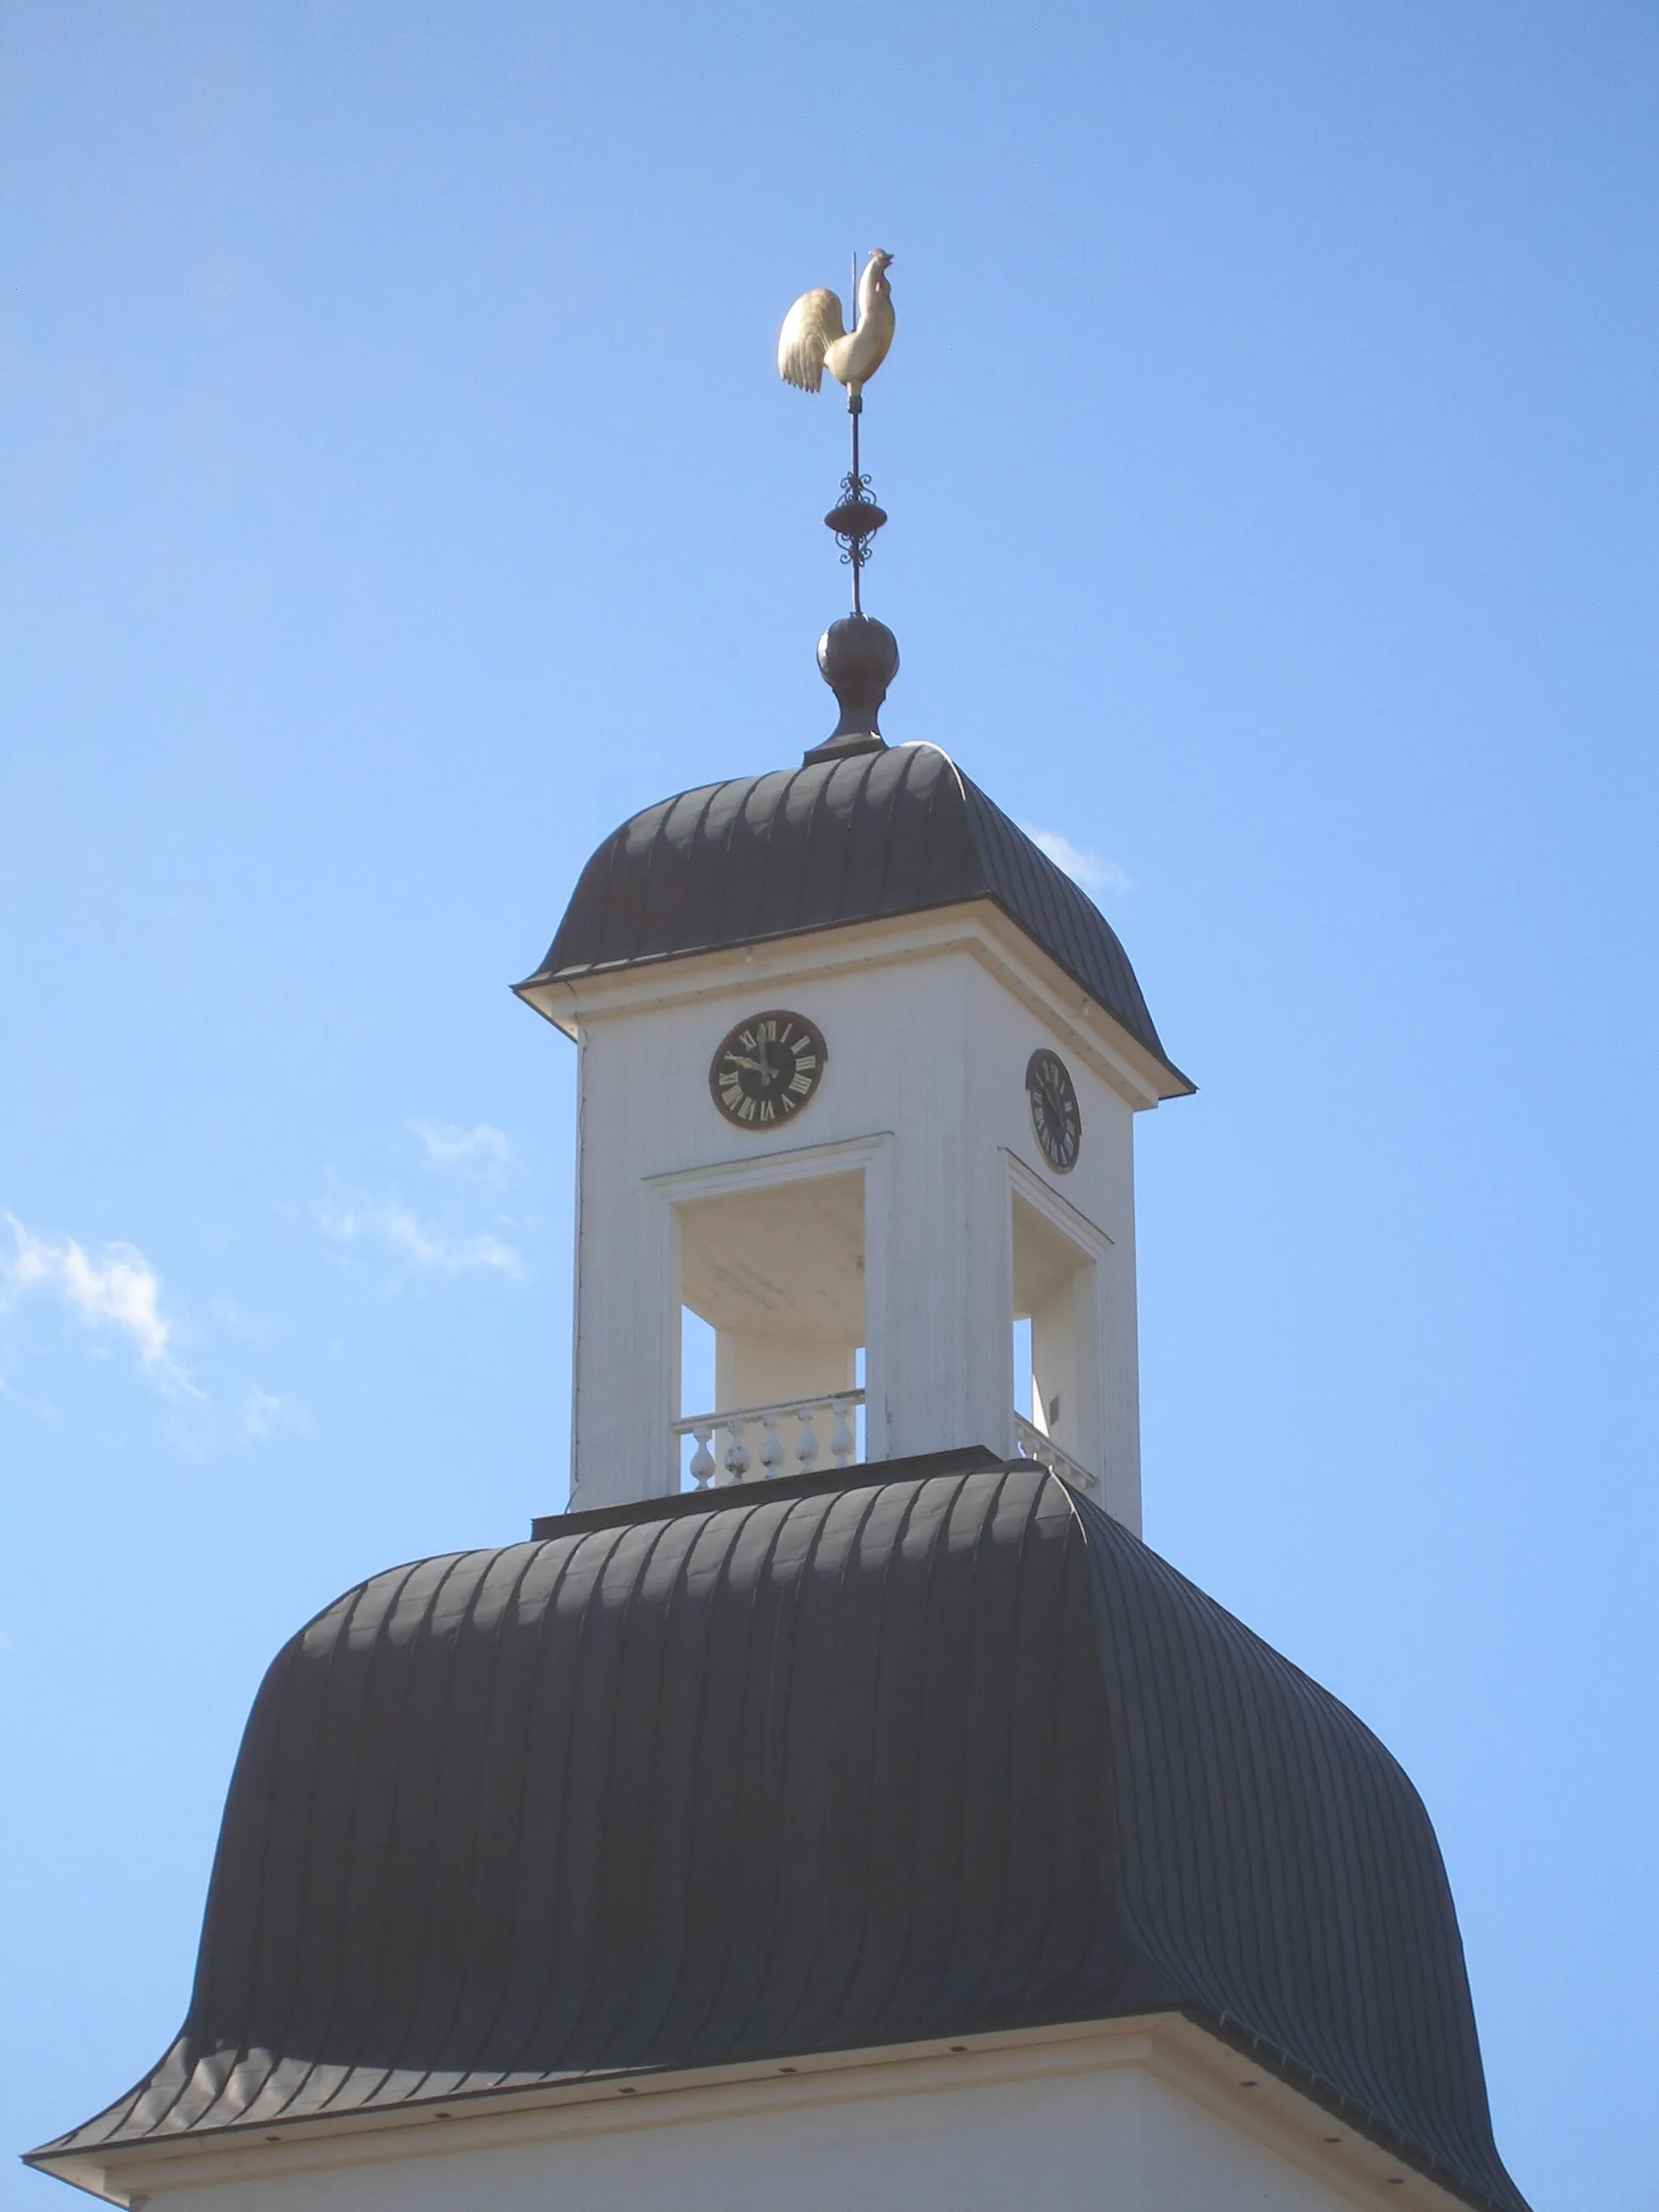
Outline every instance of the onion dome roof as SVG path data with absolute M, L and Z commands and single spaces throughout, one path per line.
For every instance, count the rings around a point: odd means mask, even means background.
M 1402 1771 L 1355 1717 L 1115 1522 L 1040 1468 L 960 1452 L 554 1519 L 528 1543 L 424 1560 L 372 1578 L 325 1610 L 278 1655 L 258 1697 L 230 1786 L 189 2014 L 171 2050 L 133 2091 L 32 2158 L 49 2168 L 98 2151 L 599 2075 L 705 2067 L 1173 2010 L 1187 2014 L 1486 2212 L 1525 2212 L 1493 2144 L 1456 1922 L 1430 1821 Z
M 545 961 L 519 990 L 660 960 L 985 899 L 997 905 L 1158 1063 L 1173 1096 L 1194 1087 L 1169 1061 L 1121 943 L 1085 893 L 940 750 L 928 744 L 888 748 L 875 740 L 877 749 L 693 789 L 641 811 L 610 836 L 586 865 Z

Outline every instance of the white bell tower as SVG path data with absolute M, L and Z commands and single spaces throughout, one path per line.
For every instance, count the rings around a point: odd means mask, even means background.
M 797 769 L 705 787 L 643 811 L 608 838 L 586 866 L 546 961 L 518 992 L 580 1046 L 580 1100 L 571 1507 L 582 1510 L 734 1480 L 757 1481 L 969 1446 L 1043 1460 L 1134 1529 L 1139 1525 L 1133 1155 L 1133 1115 L 1193 1088 L 1166 1059 L 1121 946 L 1087 897 L 934 746 L 886 747 L 873 723 L 897 651 L 884 626 L 861 616 L 833 626 L 819 657 L 843 704 L 842 728 Z M 679 1355 L 687 1312 L 715 1332 L 714 1402 L 685 1402 Z

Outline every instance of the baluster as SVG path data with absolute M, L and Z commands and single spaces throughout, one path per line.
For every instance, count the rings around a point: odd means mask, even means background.
M 810 1472 L 819 1453 L 820 1446 L 813 1425 L 817 1408 L 807 1405 L 798 1411 L 799 1431 L 794 1442 L 794 1455 L 801 1473 Z
M 740 1483 L 749 1470 L 750 1457 L 744 1440 L 744 1424 L 741 1418 L 732 1417 L 726 1424 L 732 1440 L 723 1455 L 724 1462 L 732 1483 Z
M 706 1489 L 715 1469 L 715 1462 L 709 1446 L 713 1432 L 712 1424 L 696 1426 L 691 1431 L 696 1446 L 688 1466 L 698 1490 Z
M 787 1454 L 776 1432 L 776 1416 L 769 1413 L 763 1416 L 765 1434 L 760 1449 L 759 1458 L 765 1473 L 765 1479 L 773 1479 Z
M 835 1415 L 836 1423 L 830 1439 L 830 1449 L 838 1466 L 846 1466 L 850 1461 L 855 1448 L 855 1439 L 848 1420 L 848 1402 L 844 1398 L 830 1401 L 830 1409 Z

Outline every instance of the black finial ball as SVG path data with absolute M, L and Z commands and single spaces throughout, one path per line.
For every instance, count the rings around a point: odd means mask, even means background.
M 877 714 L 901 663 L 895 635 L 881 622 L 860 614 L 844 617 L 832 623 L 819 641 L 817 655 L 822 676 L 833 690 L 842 710 L 839 723 L 829 743 L 832 745 L 843 739 L 881 742 Z M 849 743 L 846 750 L 860 749 Z

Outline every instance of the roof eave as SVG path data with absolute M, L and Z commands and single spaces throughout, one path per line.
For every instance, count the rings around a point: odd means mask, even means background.
M 1109 1025 L 1116 1046 L 1152 1100 L 1161 1103 L 1195 1094 L 1199 1086 L 1164 1054 L 1160 1041 L 1142 1036 L 1097 997 L 1091 984 L 1062 960 L 992 892 L 982 891 L 968 899 L 951 896 L 896 915 L 842 919 L 758 934 L 746 939 L 674 948 L 629 959 L 550 970 L 544 967 L 510 987 L 514 994 L 568 1036 L 576 1036 L 581 986 L 598 985 L 632 974 L 666 971 L 696 959 L 715 962 L 768 946 L 903 922 L 945 913 L 954 908 L 991 908 L 1048 967 L 1083 994 L 1081 1012 L 1093 1012 Z
M 1352 2168 L 1356 2154 L 1375 2184 L 1377 2154 L 1429 2183 L 1441 2199 L 1476 2212 L 1529 2212 L 1519 2192 L 1497 2197 L 1454 2171 L 1244 2024 L 1194 2004 L 1064 2019 L 1006 2029 L 976 2029 L 901 2045 L 882 2045 L 805 2051 L 782 2050 L 714 2066 L 627 2066 L 421 2094 L 396 2101 L 111 2140 L 89 2149 L 56 2151 L 51 2144 L 24 2154 L 24 2163 L 105 2201 L 126 2207 L 143 2191 L 127 2183 L 165 2161 L 199 2162 L 264 2145 L 275 2126 L 288 2143 L 399 2131 L 447 2118 L 510 2114 L 629 2094 L 714 2088 L 774 2076 L 781 2063 L 795 2081 L 866 2064 L 1019 2048 L 1070 2039 L 1091 2029 L 1146 2039 L 1146 2055 L 1164 2075 L 1216 2074 L 1216 2045 L 1247 2060 L 1282 2087 L 1343 2124 L 1358 2141 L 1332 2161 Z M 129 2170 L 118 2182 L 111 2175 L 116 2166 Z

